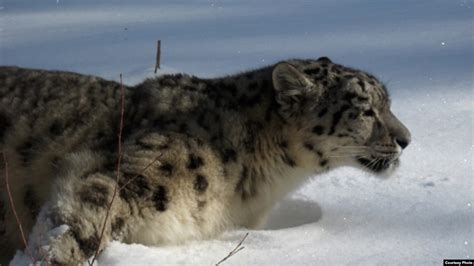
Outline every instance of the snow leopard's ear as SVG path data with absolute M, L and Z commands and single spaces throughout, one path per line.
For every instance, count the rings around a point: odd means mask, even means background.
M 275 91 L 275 97 L 277 102 L 280 106 L 280 114 L 287 118 L 300 114 L 318 102 L 322 94 L 321 88 L 307 76 L 292 65 L 286 62 L 283 62 L 276 65 L 273 70 L 272 75 L 273 84 Z

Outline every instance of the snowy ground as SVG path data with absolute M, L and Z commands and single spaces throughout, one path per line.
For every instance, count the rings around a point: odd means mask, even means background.
M 116 79 L 122 72 L 127 83 L 136 83 L 153 72 L 156 40 L 161 38 L 163 72 L 181 71 L 207 77 L 211 77 L 266 65 L 290 57 L 315 58 L 325 54 L 334 61 L 364 69 L 374 73 L 386 82 L 392 93 L 394 111 L 412 132 L 413 141 L 403 154 L 400 170 L 390 179 L 382 180 L 353 169 L 340 169 L 315 178 L 277 207 L 266 230 L 252 231 L 244 243 L 245 249 L 224 263 L 231 265 L 255 265 L 392 264 L 441 265 L 443 258 L 474 258 L 473 99 L 474 46 L 473 33 L 473 1 L 460 0 L 428 1 L 401 0 L 397 1 L 343 0 L 293 1 L 283 0 L 195 1 L 173 0 L 156 1 L 146 0 L 129 1 L 109 0 L 3 0 L 0 4 L 0 64 L 75 71 Z M 233 231 L 215 240 L 190 243 L 184 246 L 155 248 L 114 243 L 100 256 L 98 264 L 211 265 L 223 258 L 240 240 L 247 231 Z

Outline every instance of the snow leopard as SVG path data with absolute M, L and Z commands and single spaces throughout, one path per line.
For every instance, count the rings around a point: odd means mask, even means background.
M 258 229 L 264 226 L 269 213 L 278 201 L 299 187 L 311 177 L 341 166 L 354 166 L 378 175 L 393 171 L 399 164 L 399 157 L 411 141 L 410 132 L 390 110 L 391 102 L 386 86 L 375 77 L 367 72 L 335 63 L 325 56 L 317 59 L 291 59 L 255 70 L 218 78 L 202 78 L 185 74 L 169 74 L 147 79 L 138 85 L 129 86 L 94 76 L 61 71 L 29 69 L 9 66 L 0 68 L 0 148 L 4 159 L 0 165 L 2 184 L 0 203 L 0 250 L 3 262 L 10 260 L 16 250 L 24 248 L 11 203 L 13 202 L 25 235 L 31 237 L 26 251 L 46 264 L 65 265 L 85 263 L 105 248 L 112 241 L 158 246 L 181 244 L 187 241 L 215 238 L 224 231 L 240 228 Z M 9 191 L 3 186 L 8 177 Z

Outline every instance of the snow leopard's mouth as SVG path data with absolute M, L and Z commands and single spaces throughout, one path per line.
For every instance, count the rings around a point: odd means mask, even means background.
M 361 165 L 370 170 L 376 173 L 381 173 L 387 170 L 392 166 L 394 166 L 398 165 L 398 158 L 393 159 L 381 157 L 372 157 L 370 158 L 361 157 L 357 158 L 357 160 Z

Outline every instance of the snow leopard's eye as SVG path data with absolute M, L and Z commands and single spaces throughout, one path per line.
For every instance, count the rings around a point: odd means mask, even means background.
M 375 113 L 373 109 L 371 108 L 354 108 L 354 110 L 350 112 L 349 111 L 348 117 L 349 119 L 353 120 L 362 119 L 360 118 L 374 117 L 375 115 Z

